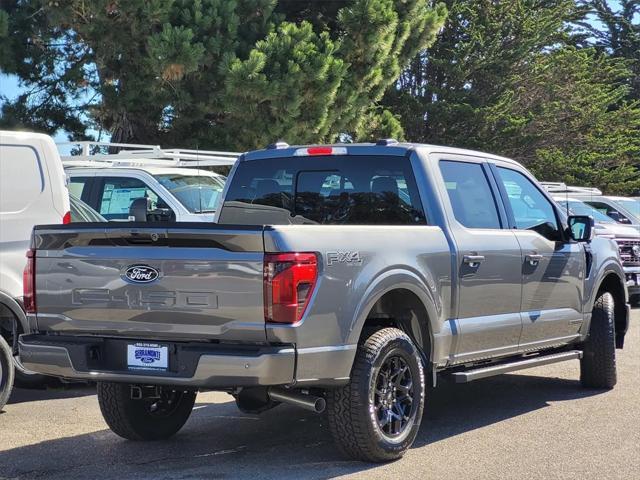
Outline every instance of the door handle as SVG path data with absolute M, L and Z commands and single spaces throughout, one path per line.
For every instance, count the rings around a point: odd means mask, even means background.
M 485 260 L 485 256 L 481 255 L 464 255 L 463 258 L 463 262 L 471 267 L 475 267 L 479 265 L 481 262 Z
M 543 258 L 543 255 L 539 254 L 526 254 L 525 257 L 525 261 L 529 263 L 530 265 L 534 266 L 538 264 Z

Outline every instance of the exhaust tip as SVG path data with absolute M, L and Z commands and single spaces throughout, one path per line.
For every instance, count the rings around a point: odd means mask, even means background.
M 323 413 L 326 408 L 326 401 L 325 399 L 321 397 L 317 397 L 317 398 L 314 405 L 315 411 L 317 413 Z
M 297 391 L 292 391 L 280 388 L 273 388 L 268 391 L 269 397 L 271 400 L 299 407 L 317 413 L 322 413 L 326 407 L 326 400 L 322 397 L 304 394 Z

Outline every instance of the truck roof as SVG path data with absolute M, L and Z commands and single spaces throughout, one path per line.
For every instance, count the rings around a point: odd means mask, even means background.
M 419 150 L 423 153 L 427 154 L 432 153 L 448 153 L 454 155 L 481 156 L 485 158 L 507 162 L 519 165 L 519 163 L 514 160 L 489 153 L 460 148 L 408 142 L 398 142 L 391 139 L 378 141 L 377 143 L 347 143 L 325 144 L 301 145 L 289 145 L 281 142 L 271 145 L 265 149 L 248 152 L 241 156 L 240 161 L 249 161 L 261 159 L 296 156 L 296 151 L 303 149 L 314 148 L 328 148 L 335 147 L 346 148 L 348 153 L 359 155 L 367 154 L 374 155 L 381 155 L 404 156 L 408 151 Z

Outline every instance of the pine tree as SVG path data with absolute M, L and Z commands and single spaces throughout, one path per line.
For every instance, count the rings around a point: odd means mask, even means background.
M 579 0 L 580 12 L 584 16 L 575 22 L 581 32 L 578 36 L 581 41 L 588 46 L 592 46 L 615 57 L 627 60 L 631 74 L 629 78 L 630 89 L 628 98 L 640 100 L 640 0 L 618 0 L 614 1 L 600 0 Z
M 413 59 L 409 68 L 402 73 L 396 88 L 390 88 L 383 104 L 400 115 L 407 138 L 413 141 L 470 147 L 486 148 L 485 138 L 477 138 L 476 130 L 483 125 L 482 109 L 494 103 L 503 90 L 510 75 L 521 66 L 526 65 L 542 50 L 562 41 L 567 34 L 566 20 L 570 15 L 574 6 L 573 0 L 514 0 L 506 2 L 487 0 L 446 0 L 449 15 L 443 29 L 436 42 Z
M 619 59 L 613 59 L 592 49 L 568 48 L 540 53 L 532 64 L 513 75 L 509 80 L 510 86 L 502 92 L 497 102 L 484 112 L 485 122 L 480 136 L 493 142 L 492 149 L 523 162 L 540 178 L 549 181 L 561 181 L 575 185 L 595 186 L 609 193 L 630 194 L 640 188 L 640 176 L 635 168 L 640 158 L 640 102 L 626 100 L 630 88 L 627 82 L 629 71 L 625 62 Z
M 431 47 L 419 53 L 386 95 L 382 104 L 400 118 L 408 140 L 466 147 L 513 157 L 529 167 L 543 180 L 563 180 L 574 184 L 599 187 L 611 193 L 630 193 L 638 183 L 638 175 L 633 166 L 640 163 L 639 104 L 628 100 L 630 90 L 628 79 L 633 75 L 624 59 L 611 59 L 608 52 L 566 47 L 575 42 L 571 25 L 583 15 L 572 0 L 514 0 L 506 3 L 488 0 L 451 0 L 446 3 L 450 13 L 442 33 Z
M 376 106 L 379 100 L 414 55 L 431 44 L 446 15 L 446 9 L 427 0 L 355 0 L 316 10 L 291 1 L 279 4 L 274 0 L 73 0 L 14 2 L 6 2 L 8 47 L 0 48 L 0 64 L 5 71 L 17 74 L 31 90 L 16 101 L 3 106 L 1 124 L 22 124 L 51 132 L 63 128 L 80 136 L 89 125 L 110 133 L 113 142 L 134 142 L 244 149 L 260 147 L 281 137 L 291 142 L 333 141 L 342 133 L 357 138 L 371 135 L 369 124 L 380 130 L 399 132 L 398 119 Z

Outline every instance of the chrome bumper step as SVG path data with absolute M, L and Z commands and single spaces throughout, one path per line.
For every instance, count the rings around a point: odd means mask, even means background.
M 456 383 L 465 383 L 476 380 L 506 373 L 560 362 L 582 358 L 582 351 L 575 350 L 558 353 L 537 356 L 506 363 L 501 363 L 479 368 L 452 373 L 451 376 Z

